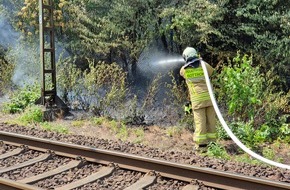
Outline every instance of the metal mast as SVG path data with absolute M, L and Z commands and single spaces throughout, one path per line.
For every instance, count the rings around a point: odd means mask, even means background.
M 54 28 L 53 9 L 54 11 L 53 4 L 53 0 L 39 0 L 39 23 L 40 45 L 40 50 L 41 72 L 41 96 L 37 103 L 43 105 L 47 108 L 50 108 L 50 111 L 45 111 L 45 115 L 50 115 L 46 113 L 54 112 L 53 116 L 57 113 L 62 113 L 62 115 L 69 114 L 69 109 L 65 103 L 57 96 L 56 79 L 56 74 L 55 53 Z M 50 120 L 54 117 L 50 116 L 48 120 Z
M 54 32 L 53 13 L 53 0 L 39 0 L 39 17 L 40 49 L 40 56 L 42 68 L 41 69 L 42 74 L 41 93 L 41 105 L 52 106 L 56 104 L 56 77 L 55 54 Z

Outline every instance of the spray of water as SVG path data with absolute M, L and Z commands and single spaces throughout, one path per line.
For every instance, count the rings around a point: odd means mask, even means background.
M 169 65 L 173 64 L 176 65 L 174 64 L 184 63 L 184 59 L 181 57 L 179 58 L 175 58 L 165 59 L 157 62 L 158 65 Z
M 163 75 L 169 74 L 167 73 L 169 72 L 178 69 L 184 64 L 184 60 L 181 56 L 177 54 L 173 55 L 159 50 L 158 46 L 154 47 L 151 47 L 144 51 L 141 55 L 139 59 L 137 64 L 137 68 L 139 72 L 141 75 L 145 75 L 145 78 L 152 79 L 155 75 L 159 73 Z

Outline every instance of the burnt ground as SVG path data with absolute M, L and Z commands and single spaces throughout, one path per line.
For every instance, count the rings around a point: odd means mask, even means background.
M 260 164 L 255 165 L 242 162 L 237 162 L 232 159 L 228 160 L 222 159 L 212 158 L 200 152 L 193 151 L 192 132 L 184 129 L 169 133 L 168 129 L 156 126 L 139 126 L 139 128 L 143 128 L 144 133 L 141 139 L 136 132 L 130 132 L 130 128 L 137 128 L 136 126 L 128 128 L 125 136 L 121 134 L 126 132 L 120 131 L 116 132 L 116 128 L 112 128 L 109 123 L 103 123 L 100 125 L 93 124 L 91 121 L 78 119 L 79 120 L 59 120 L 50 124 L 60 127 L 68 127 L 69 134 L 65 134 L 44 130 L 38 125 L 31 125 L 27 127 L 20 125 L 7 123 L 7 121 L 12 120 L 16 116 L 6 115 L 2 115 L 0 122 L 0 130 L 5 131 L 14 132 L 20 134 L 31 135 L 42 138 L 88 146 L 104 149 L 124 152 L 142 156 L 175 162 L 194 165 L 195 166 L 206 167 L 250 176 L 266 178 L 290 183 L 290 171 L 266 165 Z M 289 146 L 281 145 L 276 148 L 277 155 L 283 159 L 284 163 L 289 164 Z M 225 146 L 229 154 L 233 157 L 239 152 L 234 144 L 230 141 L 218 142 Z

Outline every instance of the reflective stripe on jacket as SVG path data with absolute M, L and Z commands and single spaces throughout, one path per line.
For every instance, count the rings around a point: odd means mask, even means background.
M 201 65 L 198 65 L 200 66 L 196 68 L 190 67 L 191 66 L 185 68 L 185 66 L 182 67 L 180 71 L 180 75 L 184 77 L 186 81 L 188 88 L 193 109 L 197 109 L 205 107 L 210 106 L 212 105 L 208 91 L 206 84 L 204 75 L 203 70 Z M 208 64 L 202 60 L 199 60 L 204 62 L 206 66 L 209 76 L 211 76 L 213 72 L 213 68 Z

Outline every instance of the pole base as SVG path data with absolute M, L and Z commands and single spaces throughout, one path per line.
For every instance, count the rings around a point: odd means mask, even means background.
M 70 117 L 74 115 L 71 112 L 70 114 L 69 108 L 57 95 L 55 98 L 55 103 L 53 104 L 44 103 L 42 100 L 42 98 L 39 98 L 36 102 L 36 104 L 40 104 L 44 106 L 43 115 L 43 121 L 54 121 L 57 119 L 65 119 L 66 117 Z

